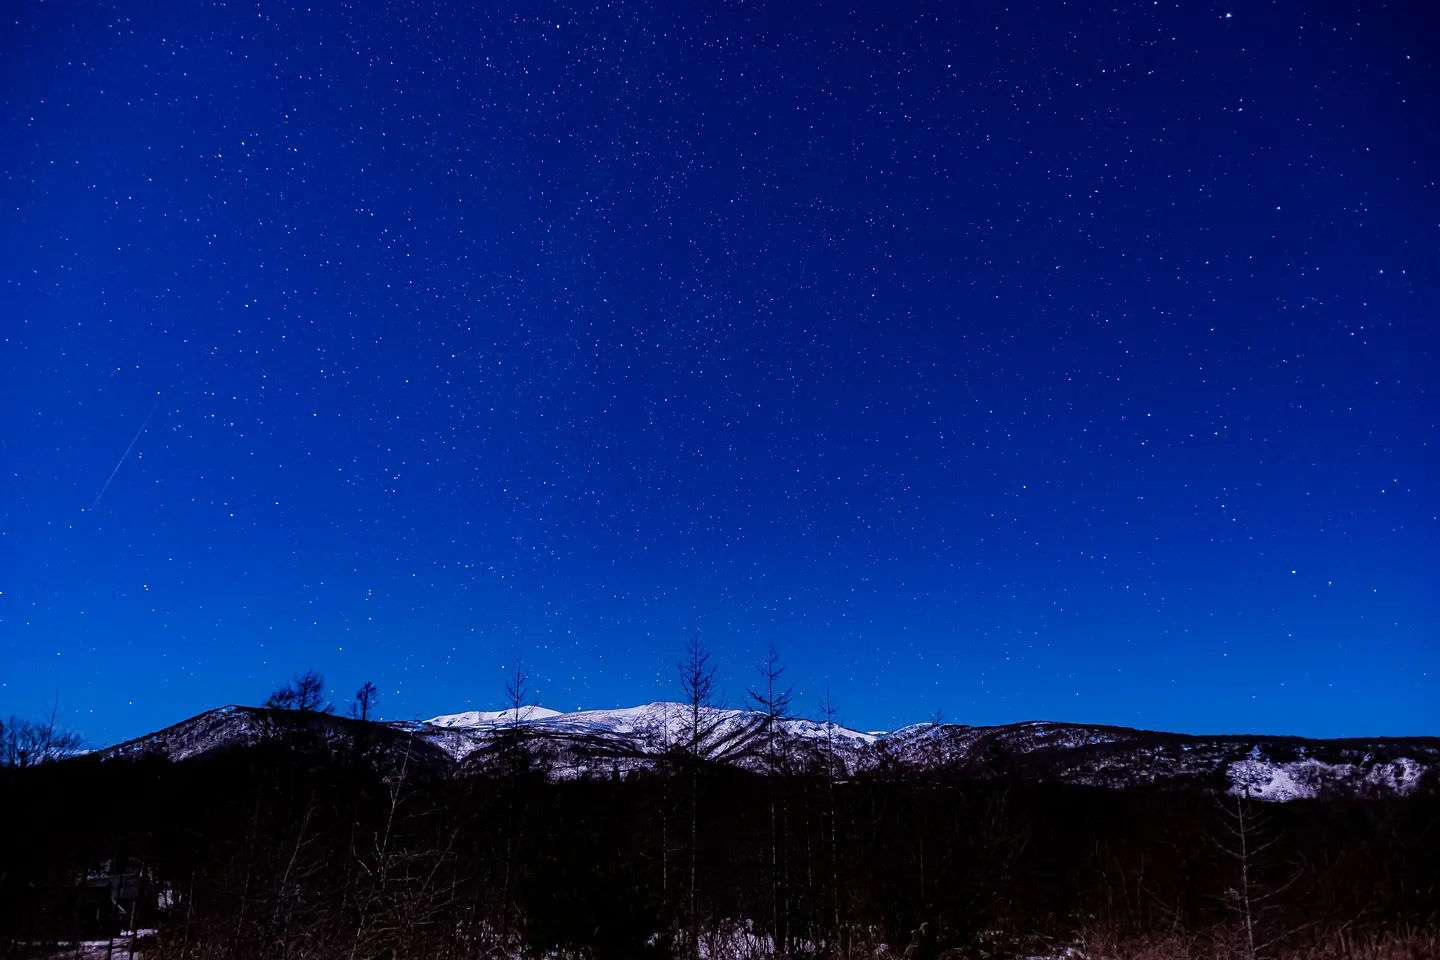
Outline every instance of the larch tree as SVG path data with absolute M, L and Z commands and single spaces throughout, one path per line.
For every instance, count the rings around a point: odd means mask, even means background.
M 366 681 L 355 693 L 351 709 L 351 717 L 365 723 L 370 720 L 379 699 L 379 694 L 378 690 L 373 682 Z
M 293 680 L 271 693 L 264 704 L 267 708 L 293 711 L 308 714 L 332 714 L 335 708 L 324 699 L 324 676 L 313 669 L 295 676 Z
M 67 758 L 79 752 L 83 742 L 78 734 L 64 729 L 59 724 L 60 714 L 58 698 L 40 721 L 27 720 L 11 715 L 8 721 L 0 721 L 0 766 L 23 768 Z
M 820 705 L 820 711 L 825 733 L 823 741 L 823 764 L 829 811 L 829 832 L 828 839 L 831 880 L 831 902 L 834 936 L 841 945 L 841 957 L 848 957 L 848 952 L 845 948 L 841 916 L 838 832 L 835 771 L 839 761 L 834 739 L 834 733 L 837 725 L 838 707 L 827 684 Z
M 787 817 L 785 786 L 786 761 L 783 723 L 791 718 L 793 687 L 783 684 L 784 669 L 774 644 L 770 641 L 763 661 L 756 667 L 761 682 L 747 693 L 753 709 L 759 714 L 760 734 L 769 781 L 771 920 L 777 955 L 788 955 L 788 897 L 786 864 L 782 862 L 782 852 L 785 848 Z
M 502 762 L 507 787 L 506 824 L 504 834 L 504 853 L 502 891 L 501 939 L 504 944 L 509 936 L 513 897 L 516 848 L 516 833 L 519 828 L 519 814 L 521 782 L 526 766 L 526 715 L 530 705 L 531 687 L 529 667 L 517 656 L 513 670 L 507 679 L 505 689 L 507 717 L 505 723 Z
M 686 764 L 690 789 L 689 872 L 688 903 L 689 937 L 688 949 L 692 958 L 699 958 L 698 871 L 699 805 L 700 793 L 699 779 L 702 765 L 714 748 L 714 740 L 725 719 L 719 711 L 715 686 L 716 669 L 711 662 L 710 653 L 697 632 L 688 639 L 684 655 L 678 666 L 685 713 L 685 738 L 680 750 Z

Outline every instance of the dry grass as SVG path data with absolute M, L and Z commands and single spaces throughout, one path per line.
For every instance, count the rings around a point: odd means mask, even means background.
M 1440 930 L 1424 929 L 1369 936 L 1337 935 L 1301 945 L 1276 946 L 1261 950 L 1254 959 L 1242 945 L 1217 937 L 1192 938 L 1180 937 L 1117 937 L 1100 932 L 1092 932 L 1082 936 L 1076 946 L 1076 960 L 1228 960 L 1440 960 Z

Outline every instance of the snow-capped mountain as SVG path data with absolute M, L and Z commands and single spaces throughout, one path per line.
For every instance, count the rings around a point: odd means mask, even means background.
M 1146 784 L 1224 788 L 1269 800 L 1291 800 L 1338 792 L 1348 794 L 1406 794 L 1440 773 L 1440 738 L 1395 738 L 1364 740 L 1312 740 L 1294 737 L 1182 735 L 1115 727 L 1042 722 L 989 726 L 924 723 L 885 732 L 865 732 L 804 719 L 781 719 L 771 734 L 761 713 L 704 708 L 694 715 L 686 704 L 660 702 L 629 708 L 565 713 L 534 706 L 511 710 L 440 715 L 429 720 L 372 724 L 368 733 L 406 745 L 413 755 L 438 767 L 476 769 L 490 761 L 501 738 L 519 732 L 528 751 L 557 779 L 622 776 L 653 768 L 670 750 L 692 750 L 712 760 L 763 772 L 779 758 L 791 769 L 833 768 L 848 777 L 887 772 L 977 776 L 1011 775 L 1033 780 L 1117 788 Z M 258 741 L 293 722 L 293 715 L 231 705 L 208 712 L 150 735 L 98 752 L 105 758 L 159 753 L 180 760 Z M 313 715 L 306 721 L 331 735 L 357 731 L 355 720 Z
M 692 717 L 688 706 L 680 703 L 658 702 L 636 707 L 563 713 L 536 707 L 523 707 L 521 722 L 530 732 L 560 735 L 600 735 L 632 739 L 645 754 L 655 754 L 685 742 L 691 736 L 693 724 L 710 731 L 710 740 L 719 741 L 758 731 L 765 721 L 762 715 L 751 711 L 702 708 L 698 717 Z M 882 734 L 866 733 L 804 719 L 783 719 L 776 725 L 788 740 L 839 741 L 846 745 L 874 743 Z M 482 742 L 491 731 L 513 725 L 515 710 L 490 713 L 473 712 L 436 717 L 424 722 L 427 727 L 471 732 Z

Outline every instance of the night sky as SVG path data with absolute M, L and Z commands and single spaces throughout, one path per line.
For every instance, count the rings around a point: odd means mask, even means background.
M 1440 370 L 1440 104 L 1435 15 L 1423 3 L 867 4 L 714 3 L 106 3 L 15 0 L 0 27 L 0 714 L 38 715 L 53 701 L 93 744 L 123 740 L 226 702 L 255 703 L 300 669 L 323 670 L 339 698 L 373 678 L 391 719 L 499 707 L 506 668 L 529 660 L 542 704 L 562 711 L 678 698 L 674 665 L 691 630 L 711 644 L 733 705 L 767 642 L 776 643 L 808 712 L 829 683 L 850 726 L 1055 719 L 1188 731 L 1360 735 L 1440 733 Z

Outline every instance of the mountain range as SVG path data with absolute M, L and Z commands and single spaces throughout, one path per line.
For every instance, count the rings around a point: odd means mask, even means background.
M 1118 788 L 1148 784 L 1245 792 L 1258 799 L 1281 801 L 1335 795 L 1405 795 L 1440 777 L 1440 737 L 1422 737 L 1319 740 L 1288 736 L 1175 734 L 1118 727 L 1041 721 L 989 726 L 930 722 L 888 731 L 863 731 L 805 719 L 778 719 L 771 734 L 763 713 L 705 708 L 694 717 L 686 704 L 658 702 L 631 708 L 563 713 L 532 705 L 515 711 L 471 712 L 437 716 L 428 720 L 371 723 L 364 729 L 409 751 L 414 759 L 441 770 L 482 766 L 505 736 L 522 737 L 525 748 L 556 779 L 623 777 L 655 767 L 668 752 L 689 748 L 695 728 L 700 732 L 693 751 L 711 760 L 763 772 L 780 760 L 790 769 L 824 767 L 850 777 L 890 772 L 914 775 L 1015 776 L 1039 781 Z M 297 719 L 294 712 L 231 705 L 212 710 L 146 736 L 98 751 L 102 758 L 155 755 L 183 760 L 256 742 Z M 357 720 L 313 713 L 302 720 L 334 735 L 358 730 Z

